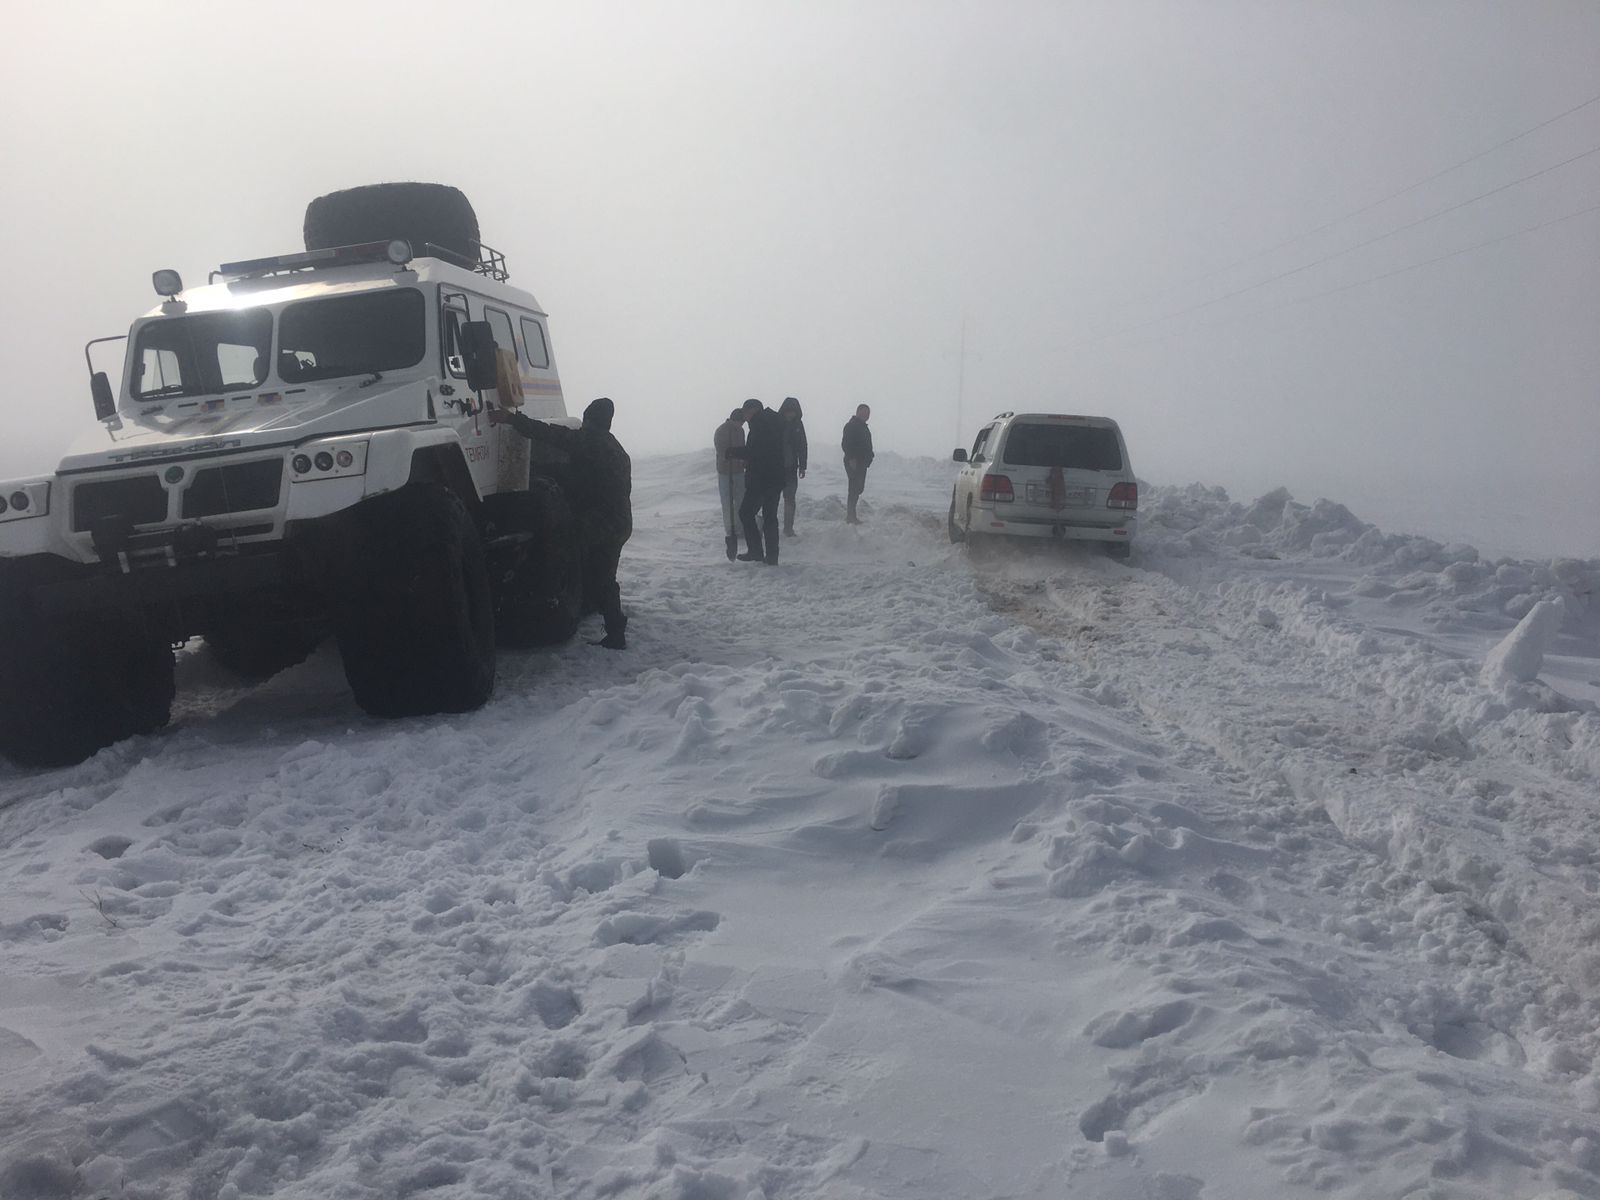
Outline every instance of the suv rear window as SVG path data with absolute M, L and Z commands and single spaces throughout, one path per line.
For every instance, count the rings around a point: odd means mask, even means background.
M 1017 424 L 1012 427 L 1006 438 L 1002 460 L 1010 465 L 1105 471 L 1120 471 L 1124 467 L 1118 436 L 1114 430 L 1106 427 L 1056 424 Z

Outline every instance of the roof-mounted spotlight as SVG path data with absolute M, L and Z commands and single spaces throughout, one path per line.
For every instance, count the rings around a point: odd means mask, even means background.
M 413 256 L 411 244 L 406 239 L 392 239 L 387 244 L 385 252 L 386 259 L 396 266 L 403 266 L 409 262 Z
M 154 272 L 152 278 L 153 285 L 156 292 L 169 300 L 175 299 L 177 295 L 183 291 L 183 284 L 179 272 L 171 269 L 162 269 Z

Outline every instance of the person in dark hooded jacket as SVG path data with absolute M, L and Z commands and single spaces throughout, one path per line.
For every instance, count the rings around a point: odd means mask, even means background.
M 764 561 L 770 565 L 777 565 L 779 552 L 778 507 L 784 483 L 784 418 L 754 398 L 743 405 L 748 431 L 745 446 L 729 453 L 746 461 L 745 495 L 739 512 L 746 536 L 747 552 L 737 556 L 742 561 Z
M 805 476 L 807 468 L 808 448 L 801 405 L 797 398 L 791 396 L 785 398 L 777 411 L 784 419 L 783 438 L 784 479 L 782 492 L 783 500 L 783 531 L 786 536 L 796 536 L 794 527 L 798 481 Z
M 621 607 L 617 572 L 621 549 L 631 535 L 631 459 L 610 431 L 614 413 L 613 401 L 602 396 L 585 409 L 580 429 L 535 420 L 515 412 L 497 408 L 490 409 L 491 424 L 507 424 L 522 435 L 568 454 L 567 493 L 578 521 L 583 551 L 584 610 L 601 612 L 606 636 L 597 644 L 612 649 L 624 649 L 627 618 Z

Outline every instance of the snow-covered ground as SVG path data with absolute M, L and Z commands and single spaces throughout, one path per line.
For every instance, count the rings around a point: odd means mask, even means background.
M 1270 1200 L 1295 1197 L 1600 1197 L 1600 797 L 1600 561 L 1483 562 L 1471 548 L 1379 533 L 1335 503 L 1233 502 L 1213 488 L 1148 489 L 1131 562 L 1051 549 L 971 561 L 944 537 L 950 464 L 883 457 L 870 475 L 866 526 L 842 525 L 842 471 L 822 462 L 802 486 L 801 529 L 777 569 L 723 560 L 709 452 L 636 462 L 636 533 L 623 558 L 630 650 L 618 655 L 583 644 L 505 657 L 495 701 L 468 717 L 378 723 L 354 708 L 332 649 L 261 687 L 237 687 L 193 648 L 180 658 L 182 698 L 171 729 L 49 774 L 0 767 L 0 1197 L 33 1198 L 538 1197 Z

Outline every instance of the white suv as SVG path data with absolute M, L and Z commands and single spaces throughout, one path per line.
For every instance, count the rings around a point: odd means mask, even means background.
M 948 520 L 951 542 L 971 542 L 991 536 L 1099 542 L 1112 557 L 1127 558 L 1136 529 L 1138 487 L 1119 426 L 1110 418 L 1059 414 L 1001 412 L 978 432 L 971 450 L 955 449 L 952 459 L 963 464 L 955 483 Z

